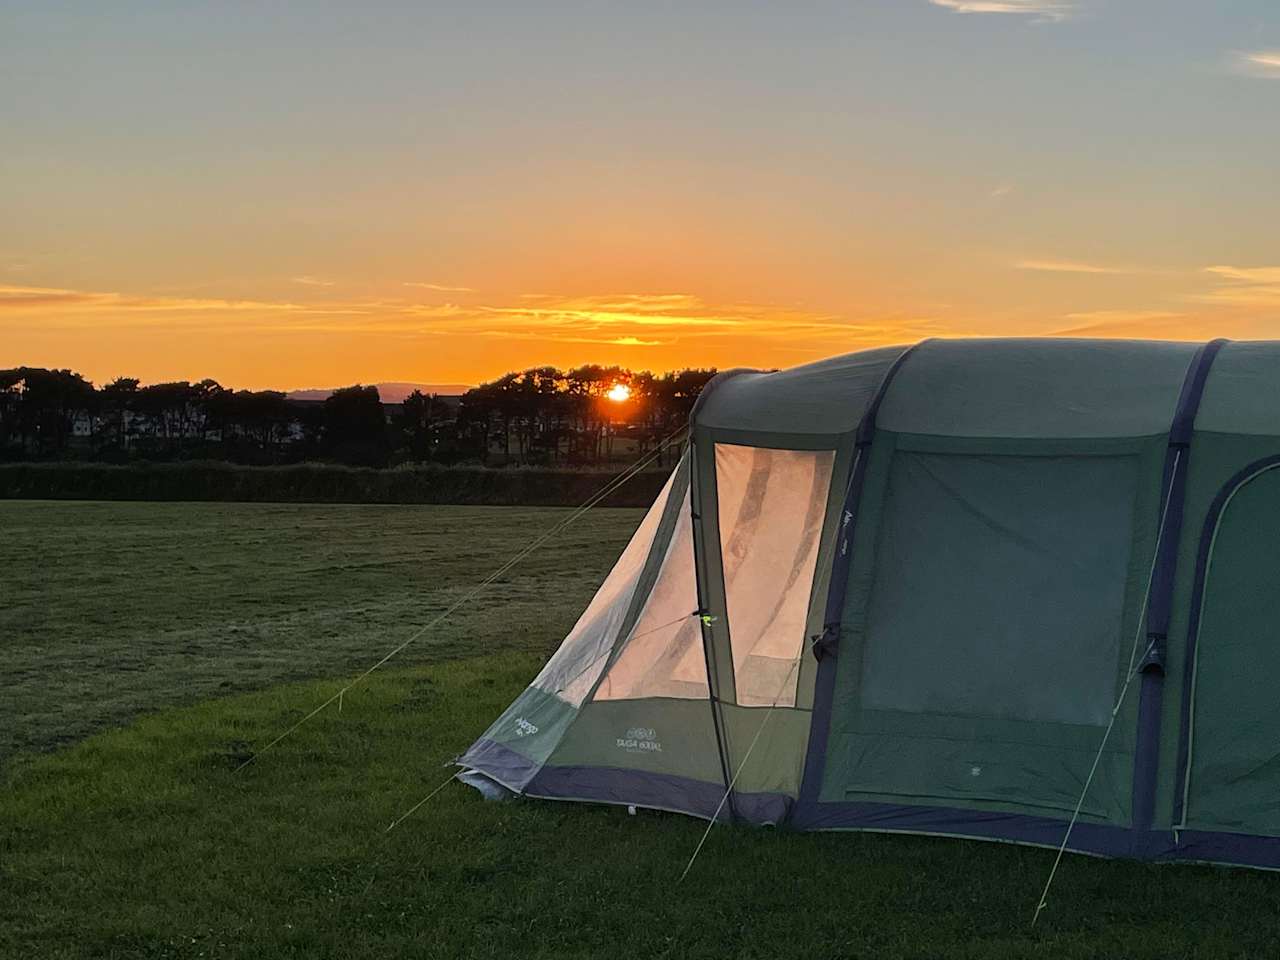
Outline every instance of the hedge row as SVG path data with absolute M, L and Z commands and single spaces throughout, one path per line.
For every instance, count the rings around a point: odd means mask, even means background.
M 592 497 L 621 473 L 528 468 L 504 469 L 423 465 L 382 470 L 325 464 L 255 467 L 195 460 L 191 462 L 119 465 L 62 462 L 0 464 L 0 499 L 34 499 L 459 504 L 577 506 Z M 665 471 L 645 471 L 631 478 L 603 501 L 601 505 L 640 507 L 651 505 L 666 479 Z

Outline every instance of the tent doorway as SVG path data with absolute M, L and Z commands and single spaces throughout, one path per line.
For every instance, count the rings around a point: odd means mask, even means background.
M 1262 835 L 1280 835 L 1280 743 L 1274 734 L 1280 721 L 1280 546 L 1280 461 L 1261 462 L 1238 475 L 1219 496 L 1220 509 L 1205 536 L 1191 707 L 1189 766 L 1184 810 L 1185 827 Z

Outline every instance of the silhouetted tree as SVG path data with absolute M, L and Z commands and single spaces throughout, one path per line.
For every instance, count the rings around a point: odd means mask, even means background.
M 386 465 L 393 447 L 410 460 L 475 460 L 488 464 L 491 452 L 501 450 L 503 464 L 556 463 L 597 463 L 615 456 L 618 437 L 631 440 L 640 455 L 684 424 L 696 398 L 715 371 L 690 369 L 660 375 L 589 363 L 566 372 L 548 365 L 511 372 L 469 391 L 456 403 L 416 391 L 404 401 L 390 431 L 376 387 L 355 386 L 340 390 L 322 403 L 291 401 L 278 391 L 231 391 L 211 379 L 142 385 L 135 379 L 120 377 L 98 390 L 73 371 L 23 367 L 0 371 L 0 451 L 9 456 L 64 454 L 74 432 L 89 434 L 99 455 L 128 451 L 135 438 L 150 438 L 140 449 L 162 447 L 172 455 L 198 443 L 201 455 L 217 454 L 236 461 L 271 462 L 317 456 L 355 464 Z M 630 386 L 630 399 L 618 404 L 607 394 L 618 382 Z
M 134 378 L 119 377 L 100 389 L 101 408 L 104 419 L 104 438 L 107 444 L 128 449 L 130 435 L 130 418 L 135 409 L 134 405 L 140 381 Z
M 403 436 L 407 452 L 412 460 L 421 461 L 432 460 L 441 443 L 444 428 L 451 416 L 451 411 L 447 404 L 435 394 L 427 395 L 415 389 L 403 400 L 397 425 Z
M 97 398 L 93 385 L 78 374 L 66 369 L 52 370 L 42 368 L 21 367 L 0 372 L 0 388 L 5 394 L 6 424 L 0 433 L 18 438 L 20 449 L 41 456 L 64 451 L 74 431 L 76 421 L 83 417 L 90 423 L 97 404 Z
M 353 465 L 386 466 L 389 453 L 385 412 L 376 386 L 353 385 L 336 391 L 323 402 L 323 441 L 326 454 L 335 460 Z
M 232 450 L 247 443 L 253 450 L 269 454 L 273 447 L 284 440 L 292 417 L 292 411 L 285 395 L 278 391 L 238 391 L 220 390 L 209 399 L 210 423 L 218 424 L 224 445 Z

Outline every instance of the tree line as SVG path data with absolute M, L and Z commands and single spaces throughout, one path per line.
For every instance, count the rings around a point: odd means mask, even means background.
M 701 389 L 716 372 L 712 369 L 688 369 L 662 374 L 635 372 L 616 366 L 586 365 L 567 370 L 546 366 L 512 372 L 454 397 L 413 391 L 401 404 L 384 404 L 375 386 L 356 385 L 340 389 L 323 401 L 296 400 L 279 391 L 234 390 L 209 379 L 144 385 L 124 376 L 99 387 L 72 370 L 23 367 L 0 370 L 0 460 L 77 459 L 106 461 L 208 459 L 255 464 L 325 461 L 377 467 L 409 462 L 476 463 L 487 465 L 597 465 L 640 457 L 683 426 Z M 671 458 L 660 454 L 660 466 Z

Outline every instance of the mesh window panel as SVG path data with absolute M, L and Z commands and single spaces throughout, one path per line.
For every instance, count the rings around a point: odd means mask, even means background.
M 830 451 L 793 451 L 717 443 L 715 453 L 720 536 L 729 633 L 733 655 L 737 703 L 752 706 L 795 706 L 797 659 L 803 652 L 812 586 L 826 508 L 834 454 Z
M 696 615 L 697 602 L 689 500 L 686 493 L 661 569 L 639 619 L 632 630 L 620 655 L 597 690 L 596 700 L 638 699 L 646 697 L 707 698 L 709 694 L 700 623 Z
M 674 471 L 607 577 L 560 647 L 533 682 L 533 686 L 554 694 L 575 706 L 580 706 L 603 669 L 631 602 L 654 540 L 675 476 Z
M 1074 724 L 1105 725 L 1115 698 L 1125 585 L 1130 556 L 1137 463 L 1131 456 L 1049 457 L 941 455 L 899 451 L 892 464 L 877 548 L 875 579 L 869 610 L 861 689 L 863 709 Z

